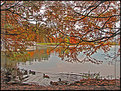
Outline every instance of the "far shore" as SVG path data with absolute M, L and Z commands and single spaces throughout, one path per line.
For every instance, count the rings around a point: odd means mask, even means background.
M 53 43 L 37 43 L 33 46 L 27 46 L 29 47 L 25 50 L 29 51 L 36 50 L 36 47 L 62 47 L 60 46 L 65 44 Z M 121 45 L 115 44 L 111 44 L 112 47 L 119 46 Z M 75 47 L 77 45 L 70 44 L 69 47 Z M 5 48 L 2 48 L 1 51 L 4 51 L 2 52 L 6 51 Z M 18 50 L 19 50 L 19 49 L 18 48 Z

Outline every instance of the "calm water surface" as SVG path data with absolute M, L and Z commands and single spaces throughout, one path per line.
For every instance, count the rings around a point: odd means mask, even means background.
M 91 57 L 101 61 L 104 61 L 100 64 L 96 64 L 89 61 L 80 63 L 78 62 L 73 62 L 73 63 L 65 61 L 66 60 L 61 60 L 61 58 L 60 58 L 58 53 L 54 51 L 50 54 L 47 54 L 47 50 L 51 47 L 38 47 L 37 52 L 34 52 L 33 54 L 33 58 L 32 58 L 26 62 L 19 62 L 18 67 L 21 69 L 32 70 L 37 72 L 50 73 L 58 73 L 62 72 L 69 73 L 86 73 L 90 71 L 92 73 L 96 73 L 101 72 L 99 73 L 103 76 L 112 75 L 114 77 L 115 75 L 118 79 L 120 75 L 120 58 L 118 57 L 117 59 L 113 60 L 109 58 L 108 58 L 105 56 L 103 51 L 101 50 L 97 50 L 99 51 L 91 56 Z M 119 46 L 112 46 L 111 50 L 106 54 L 109 54 L 111 55 L 114 56 L 114 52 L 118 50 Z M 78 59 L 80 60 L 83 60 L 86 56 L 81 53 L 78 55 Z

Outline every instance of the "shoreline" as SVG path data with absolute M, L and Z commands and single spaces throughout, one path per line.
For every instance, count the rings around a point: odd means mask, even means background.
M 57 47 L 55 46 L 59 47 L 63 47 L 60 45 L 56 46 L 58 45 L 44 45 L 36 44 L 38 45 L 28 46 L 29 47 L 25 50 L 28 51 L 33 51 L 37 49 L 37 47 Z M 111 45 L 110 49 L 112 46 L 112 48 L 116 46 L 121 46 L 119 45 Z M 1 49 L 1 52 L 5 52 L 6 50 L 5 49 Z M 70 47 L 75 47 L 77 45 L 70 45 Z
M 69 85 L 71 86 L 67 85 L 55 85 L 45 86 L 30 84 L 32 85 L 26 84 L 22 85 L 18 84 L 1 84 L 1 90 L 120 90 L 120 85 L 106 86 L 100 86 L 96 85 L 98 86 L 94 85 L 96 86 L 92 85 L 83 86 L 76 84 L 78 85 Z
M 4 83 L 3 78 L 4 80 L 4 76 L 5 75 L 1 74 L 1 90 L 120 90 L 120 79 L 115 80 L 115 79 L 110 80 L 104 79 L 105 80 L 97 79 L 84 79 L 76 81 L 72 82 L 74 83 L 68 84 L 64 84 L 64 81 L 52 81 L 52 83 L 48 86 L 39 85 L 34 83 L 12 83 L 10 82 Z M 3 72 L 4 71 L 0 72 L 3 73 Z M 61 83 L 61 84 L 58 83 L 62 82 Z

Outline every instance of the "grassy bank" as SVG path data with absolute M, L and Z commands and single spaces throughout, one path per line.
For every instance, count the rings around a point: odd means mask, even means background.
M 37 45 L 58 45 L 60 43 L 37 43 Z M 109 44 L 112 45 L 118 45 L 120 44 L 114 43 Z M 67 43 L 71 45 L 75 45 L 77 44 L 73 44 Z M 61 45 L 64 45 L 64 43 L 61 43 Z M 85 45 L 87 45 L 86 43 Z
M 58 45 L 60 43 L 37 43 L 37 45 Z

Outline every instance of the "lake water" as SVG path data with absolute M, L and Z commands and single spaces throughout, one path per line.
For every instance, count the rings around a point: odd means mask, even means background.
M 92 60 L 93 58 L 100 61 L 98 65 L 97 63 L 94 59 L 95 62 L 90 61 L 86 61 L 86 60 L 82 62 L 83 59 L 88 57 L 82 54 L 84 53 L 78 53 L 80 54 L 76 57 L 81 61 L 79 62 L 75 61 L 71 62 L 63 60 L 59 57 L 59 53 L 61 53 L 62 52 L 61 47 L 56 48 L 55 50 L 52 50 L 54 47 L 46 46 L 44 47 L 37 47 L 37 50 L 27 52 L 32 56 L 27 60 L 29 61 L 23 62 L 16 62 L 16 64 L 15 64 L 18 68 L 28 70 L 28 71 L 31 70 L 36 72 L 36 75 L 30 76 L 28 81 L 26 82 L 31 82 L 33 81 L 37 83 L 39 80 L 39 84 L 50 84 L 48 83 L 52 80 L 57 81 L 59 76 L 61 78 L 64 80 L 74 80 L 67 75 L 67 74 L 73 74 L 90 73 L 101 73 L 99 74 L 103 77 L 112 76 L 112 78 L 119 78 L 120 76 L 120 57 L 117 58 L 113 60 L 112 59 L 105 56 L 103 51 L 102 50 L 98 50 L 97 53 L 96 53 L 91 56 Z M 114 54 L 119 48 L 119 46 L 112 46 L 110 51 L 107 54 L 111 55 L 109 56 L 114 56 Z M 42 74 L 45 73 L 49 75 L 53 79 L 42 79 Z M 50 51 L 51 49 L 52 51 L 51 52 L 49 55 L 48 51 Z M 5 64 L 5 62 L 2 62 L 3 67 Z M 79 80 L 80 78 L 78 77 L 75 79 Z M 66 74 L 66 75 L 67 76 L 62 75 L 63 73 Z M 2 61 L 4 60 L 2 56 Z

